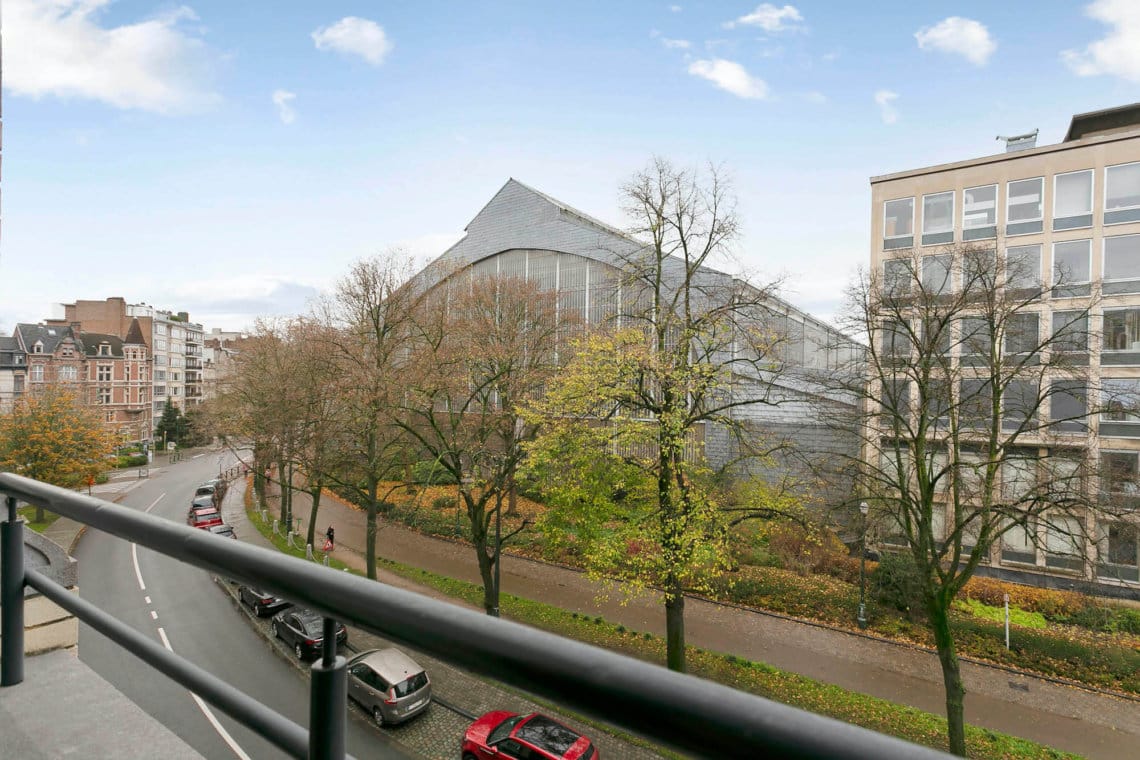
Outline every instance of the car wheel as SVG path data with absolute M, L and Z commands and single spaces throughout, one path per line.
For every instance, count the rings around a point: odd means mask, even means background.
M 470 753 L 464 753 L 463 756 L 463 760 L 478 760 L 475 755 L 474 755 Z
M 274 637 L 279 639 L 281 637 L 277 622 L 273 621 L 271 624 L 271 630 Z
M 294 648 L 295 656 L 300 660 L 304 659 L 304 652 L 302 647 L 298 642 Z
M 378 706 L 374 706 L 372 712 L 374 720 L 377 726 L 384 726 L 385 722 L 381 708 Z

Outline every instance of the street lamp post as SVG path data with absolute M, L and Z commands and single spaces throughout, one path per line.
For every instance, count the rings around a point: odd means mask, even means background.
M 857 625 L 861 629 L 867 628 L 867 621 L 865 609 L 865 572 L 866 550 L 866 535 L 867 517 L 869 509 L 868 503 L 864 501 L 859 503 L 859 510 L 861 514 L 860 569 L 860 594 L 857 621 Z

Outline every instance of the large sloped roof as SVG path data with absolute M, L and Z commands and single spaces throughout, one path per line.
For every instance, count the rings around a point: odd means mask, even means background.
M 41 325 L 26 323 L 18 323 L 15 328 L 17 340 L 29 351 L 35 343 L 40 342 L 43 346 L 43 353 L 48 354 L 54 353 L 60 343 L 66 338 L 73 338 L 71 327 Z

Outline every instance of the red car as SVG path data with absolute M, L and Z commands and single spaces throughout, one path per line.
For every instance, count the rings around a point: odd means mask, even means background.
M 214 526 L 223 524 L 222 517 L 216 508 L 211 507 L 207 508 L 192 509 L 188 515 L 187 523 L 192 527 L 205 529 Z
M 521 760 L 598 760 L 600 755 L 589 739 L 561 723 L 541 714 L 520 715 L 506 711 L 491 711 L 478 718 L 466 731 L 461 749 L 463 760 L 483 760 L 487 758 L 517 758 Z

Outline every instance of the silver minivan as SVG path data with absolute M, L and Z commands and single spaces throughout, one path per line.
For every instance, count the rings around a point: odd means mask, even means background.
M 348 662 L 348 695 L 371 713 L 377 725 L 394 724 L 406 721 L 426 710 L 431 701 L 431 683 L 426 671 L 407 655 L 395 648 L 371 650 L 357 654 Z

